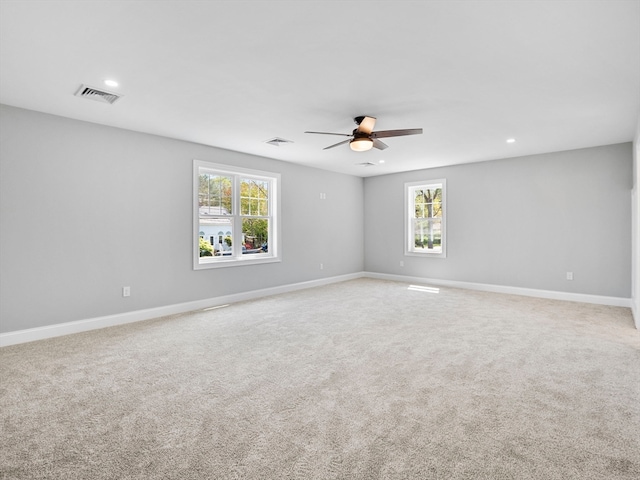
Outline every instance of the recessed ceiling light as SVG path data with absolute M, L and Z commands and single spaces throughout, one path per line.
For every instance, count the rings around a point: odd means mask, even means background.
M 509 143 L 514 143 L 517 141 L 513 138 L 509 138 L 511 139 L 507 139 L 506 142 Z
M 110 87 L 116 87 L 119 85 L 117 81 L 109 79 L 108 79 L 104 81 L 105 85 L 109 86 Z
M 381 164 L 385 163 L 385 160 L 381 159 L 382 160 L 379 160 L 380 165 Z

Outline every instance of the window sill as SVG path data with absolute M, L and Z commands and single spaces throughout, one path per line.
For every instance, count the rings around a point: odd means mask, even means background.
M 268 257 L 256 258 L 244 258 L 246 257 L 227 259 L 217 259 L 200 263 L 194 266 L 194 270 L 199 270 L 217 268 L 234 267 L 280 262 L 282 258 L 269 256 Z M 214 256 L 209 258 L 215 258 Z
M 405 256 L 421 257 L 426 258 L 446 258 L 446 252 L 412 252 L 408 251 L 410 252 L 405 252 Z

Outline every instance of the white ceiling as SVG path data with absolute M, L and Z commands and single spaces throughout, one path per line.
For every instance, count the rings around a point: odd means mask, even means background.
M 640 0 L 571 1 L 278 1 L 120 1 L 0 0 L 0 103 L 103 124 L 195 142 L 355 175 L 364 176 L 632 141 L 640 113 Z M 304 134 L 305 130 L 351 133 L 354 115 L 377 116 L 376 130 L 424 128 L 424 135 L 383 139 L 390 147 L 385 151 L 353 152 L 345 145 L 326 151 L 322 148 L 342 140 L 338 137 Z M 73 96 L 81 84 L 114 91 L 124 96 L 112 106 Z M 295 143 L 277 147 L 264 142 L 278 136 Z M 120 82 L 117 88 L 106 87 L 103 82 L 110 77 Z M 356 165 L 363 162 L 374 162 L 373 168 Z

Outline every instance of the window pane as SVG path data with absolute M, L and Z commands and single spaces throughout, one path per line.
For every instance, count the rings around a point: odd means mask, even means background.
M 243 178 L 241 181 L 241 195 L 240 199 L 241 211 L 241 215 L 264 216 L 268 215 L 269 182 L 265 180 L 255 179 L 249 179 Z
M 416 189 L 414 195 L 415 217 L 418 218 L 425 218 L 442 217 L 442 188 L 425 188 L 423 189 Z
M 432 217 L 442 217 L 442 188 L 436 188 L 433 195 L 432 212 Z
M 228 215 L 232 214 L 232 180 L 230 177 L 208 173 L 204 173 L 199 175 L 199 206 L 201 215 Z
M 231 247 L 233 240 L 233 228 L 231 219 L 227 217 L 215 217 L 200 214 L 199 226 L 200 238 L 199 242 L 200 250 L 200 257 L 226 256 L 231 254 Z
M 259 207 L 258 215 L 263 216 L 267 216 L 269 215 L 268 208 L 268 200 L 260 200 L 259 202 L 258 209 Z
M 441 219 L 435 218 L 422 218 L 418 219 L 414 219 L 413 229 L 414 235 L 414 247 L 419 250 L 421 249 L 426 250 L 437 251 L 441 250 L 442 234 L 442 224 Z
M 244 254 L 252 254 L 268 252 L 268 244 L 269 220 L 262 218 L 242 218 L 242 224 L 243 236 L 244 240 L 242 252 Z

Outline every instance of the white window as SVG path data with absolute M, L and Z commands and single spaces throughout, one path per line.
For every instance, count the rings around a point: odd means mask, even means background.
M 280 174 L 246 169 L 194 160 L 194 227 L 194 269 L 221 267 L 280 261 L 279 252 L 279 230 L 278 226 Z
M 446 257 L 446 230 L 445 226 L 446 200 L 446 179 L 405 183 L 405 206 L 406 210 L 405 223 L 405 255 L 427 256 Z

